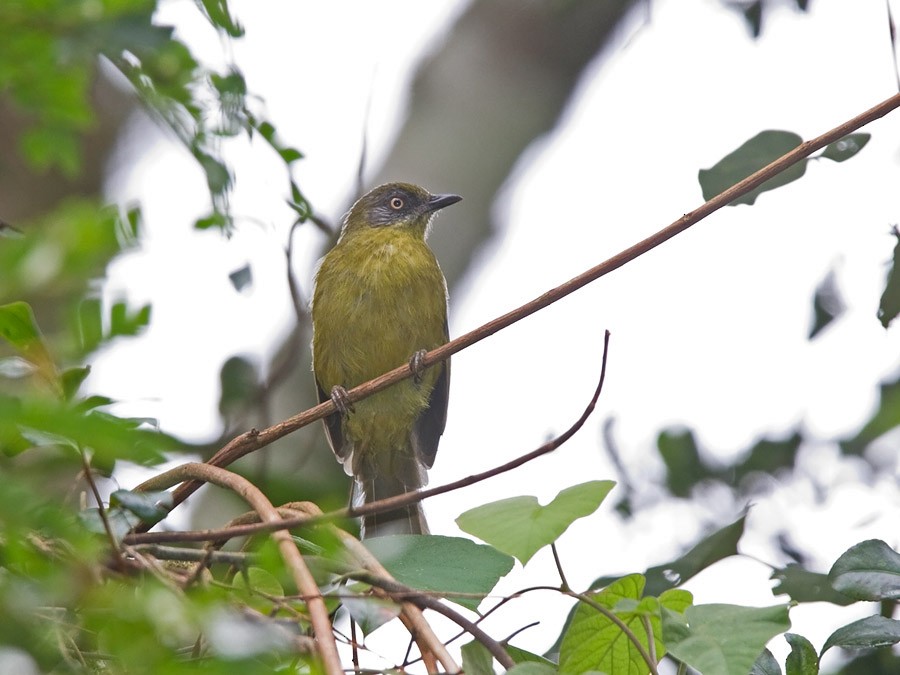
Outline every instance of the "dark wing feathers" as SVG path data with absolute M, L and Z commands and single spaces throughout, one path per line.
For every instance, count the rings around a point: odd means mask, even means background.
M 429 398 L 428 408 L 417 419 L 413 429 L 411 441 L 417 456 L 427 468 L 431 468 L 434 462 L 438 447 L 438 443 L 446 425 L 448 400 L 449 394 L 450 368 L 449 359 L 434 367 L 439 369 L 439 374 Z
M 344 441 L 342 431 L 342 421 L 340 412 L 336 412 L 323 418 L 327 439 L 333 451 L 338 458 L 342 460 L 345 458 L 345 454 Z M 331 398 L 322 388 L 318 381 L 316 383 L 318 399 L 319 403 L 327 401 Z

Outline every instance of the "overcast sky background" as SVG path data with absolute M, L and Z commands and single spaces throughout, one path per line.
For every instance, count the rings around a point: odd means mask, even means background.
M 844 163 L 811 162 L 803 179 L 745 206 L 720 211 L 661 248 L 454 358 L 449 424 L 430 480 L 433 486 L 502 463 L 535 447 L 574 422 L 589 399 L 598 375 L 604 328 L 612 332 L 609 375 L 597 412 L 581 433 L 556 453 L 507 476 L 427 502 L 426 509 L 435 533 L 458 535 L 453 518 L 485 500 L 535 493 L 544 501 L 574 483 L 616 476 L 600 441 L 601 421 L 614 415 L 616 441 L 644 508 L 625 524 L 606 507 L 572 527 L 559 544 L 570 582 L 579 589 L 602 573 L 638 571 L 676 556 L 711 525 L 731 521 L 745 505 L 714 489 L 689 502 L 664 500 L 641 480 L 664 471 L 652 449 L 659 429 L 680 423 L 695 429 L 704 451 L 728 461 L 762 435 L 787 436 L 798 423 L 825 441 L 852 434 L 875 410 L 878 380 L 897 375 L 900 329 L 883 330 L 874 317 L 894 243 L 888 229 L 898 221 L 900 118 L 895 114 L 865 128 L 874 138 L 859 155 Z M 478 254 L 471 274 L 451 297 L 451 336 L 459 335 L 531 299 L 659 229 L 703 203 L 696 174 L 763 129 L 786 129 L 810 139 L 896 93 L 885 4 L 815 0 L 808 15 L 784 8 L 770 13 L 759 41 L 750 40 L 744 21 L 712 0 L 660 0 L 623 30 L 616 46 L 586 70 L 558 127 L 527 150 L 493 206 L 503 231 Z M 164 429 L 198 442 L 217 435 L 218 371 L 224 358 L 242 352 L 267 360 L 292 319 L 282 254 L 290 219 L 277 166 L 262 148 L 241 143 L 228 150 L 239 169 L 233 202 L 241 224 L 233 239 L 191 231 L 190 222 L 207 211 L 207 191 L 194 161 L 139 115 L 133 122 L 107 187 L 110 200 L 142 202 L 147 228 L 141 249 L 118 260 L 111 269 L 107 292 L 154 304 L 152 326 L 142 338 L 117 343 L 95 365 L 91 386 L 124 402 L 118 412 L 159 418 Z M 462 2 L 234 2 L 233 9 L 248 30 L 233 55 L 286 141 L 306 153 L 297 166 L 297 180 L 318 211 L 337 221 L 352 191 L 364 129 L 369 137 L 369 175 L 373 174 L 399 128 L 415 63 L 448 29 Z M 774 605 L 766 563 L 786 563 L 767 537 L 783 529 L 826 570 L 848 546 L 874 536 L 898 547 L 898 471 L 874 478 L 825 442 L 803 448 L 794 480 L 778 481 L 754 503 L 742 558 L 723 562 L 688 584 L 698 601 Z M 513 603 L 485 627 L 499 638 L 532 616 L 556 627 L 571 603 L 546 594 Z M 833 268 L 849 309 L 813 343 L 808 342 L 814 286 Z M 202 57 L 221 64 L 222 45 L 189 2 L 171 2 L 163 12 Z M 818 607 L 792 609 L 793 628 L 820 646 L 832 629 L 869 609 Z M 547 550 L 497 588 L 500 595 L 531 584 L 558 581 Z M 226 275 L 249 261 L 254 269 L 253 289 L 236 295 Z M 514 642 L 538 651 L 548 647 L 557 629 L 537 627 Z M 298 250 L 319 250 L 323 236 L 308 227 L 295 239 Z M 298 260 L 297 275 L 308 293 L 314 259 Z M 453 209 L 446 210 L 435 226 L 453 228 Z M 427 185 L 434 192 L 454 191 L 453 185 Z

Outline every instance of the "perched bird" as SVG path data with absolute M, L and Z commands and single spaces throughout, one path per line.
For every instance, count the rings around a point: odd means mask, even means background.
M 454 194 L 433 195 L 421 187 L 404 183 L 391 183 L 379 186 L 359 199 L 345 217 L 339 241 L 322 260 L 316 273 L 312 305 L 313 343 L 313 366 L 320 402 L 332 398 L 339 410 L 324 420 L 329 443 L 348 474 L 354 476 L 353 504 L 367 503 L 417 489 L 427 482 L 426 469 L 432 466 L 446 421 L 450 371 L 449 360 L 422 370 L 420 356 L 448 340 L 446 281 L 434 255 L 424 240 L 437 211 L 462 199 Z M 420 504 L 363 517 L 362 536 L 429 532 Z M 350 406 L 346 399 L 346 391 L 408 361 L 415 375 Z

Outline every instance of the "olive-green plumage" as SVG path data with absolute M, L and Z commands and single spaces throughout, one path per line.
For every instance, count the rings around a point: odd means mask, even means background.
M 400 182 L 379 186 L 358 200 L 347 214 L 338 243 L 322 260 L 316 276 L 312 307 L 313 339 L 313 364 L 320 400 L 326 400 L 337 386 L 348 390 L 406 362 L 421 350 L 430 350 L 448 341 L 446 282 L 435 257 L 424 240 L 436 211 L 461 199 L 455 195 L 432 195 L 420 187 Z M 335 413 L 324 421 L 331 448 L 355 480 L 354 501 L 370 502 L 419 488 L 426 483 L 425 470 L 432 465 L 445 424 L 449 381 L 449 362 L 444 362 L 354 404 L 347 414 Z M 364 518 L 364 536 L 428 531 L 419 505 Z

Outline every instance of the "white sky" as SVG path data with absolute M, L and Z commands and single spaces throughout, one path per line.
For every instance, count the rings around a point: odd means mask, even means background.
M 566 300 L 454 357 L 450 420 L 430 483 L 436 485 L 509 460 L 570 425 L 588 400 L 598 373 L 603 329 L 612 330 L 610 369 L 597 414 L 579 435 L 554 455 L 506 477 L 428 502 L 427 509 L 434 532 L 455 535 L 454 517 L 477 503 L 518 494 L 536 494 L 544 501 L 572 483 L 614 476 L 599 441 L 601 420 L 615 415 L 617 445 L 647 507 L 625 525 L 605 507 L 564 534 L 559 547 L 573 586 L 583 586 L 602 573 L 634 571 L 671 559 L 710 525 L 727 523 L 745 506 L 708 493 L 691 503 L 662 501 L 640 480 L 663 472 L 652 448 L 659 429 L 674 424 L 693 426 L 703 447 L 725 460 L 764 435 L 786 434 L 800 421 L 812 435 L 828 440 L 851 434 L 874 411 L 878 381 L 897 372 L 900 332 L 883 330 L 874 318 L 894 240 L 887 233 L 898 218 L 900 118 L 895 114 L 864 129 L 874 137 L 860 155 L 842 164 L 812 161 L 803 180 L 761 197 L 755 206 L 722 210 L 688 232 Z M 817 0 L 809 15 L 779 10 L 767 18 L 762 39 L 752 42 L 742 21 L 713 0 L 654 1 L 651 22 L 633 28 L 611 58 L 596 61 L 584 75 L 558 129 L 529 148 L 494 207 L 505 232 L 479 254 L 471 275 L 451 300 L 451 334 L 459 335 L 551 288 L 673 221 L 702 202 L 696 175 L 762 129 L 777 128 L 813 137 L 894 94 L 895 82 L 883 4 Z M 120 412 L 158 417 L 166 429 L 194 440 L 215 436 L 218 371 L 223 359 L 237 352 L 267 358 L 291 318 L 281 250 L 290 216 L 282 204 L 284 185 L 265 150 L 233 148 L 239 169 L 234 205 L 248 220 L 233 239 L 190 232 L 190 221 L 206 210 L 204 179 L 185 154 L 161 140 L 148 151 L 144 143 L 159 133 L 137 120 L 121 157 L 128 170 L 110 177 L 109 198 L 141 200 L 149 227 L 142 251 L 119 260 L 110 270 L 110 292 L 123 289 L 134 303 L 153 300 L 153 323 L 146 337 L 119 343 L 97 362 L 91 386 L 126 403 Z M 370 165 L 376 166 L 396 132 L 415 60 L 461 8 L 456 3 L 387 2 L 236 2 L 234 10 L 249 32 L 234 48 L 235 57 L 284 138 L 305 152 L 296 177 L 316 207 L 335 221 L 352 188 L 369 98 Z M 757 497 L 743 550 L 770 563 L 784 563 L 765 537 L 782 529 L 814 555 L 823 572 L 846 547 L 873 536 L 898 547 L 898 469 L 862 484 L 859 470 L 823 444 L 803 449 L 797 478 L 788 483 L 773 478 L 770 494 Z M 745 557 L 716 566 L 688 585 L 699 601 L 773 605 L 766 566 Z M 487 629 L 502 637 L 524 617 L 540 616 L 550 627 L 530 629 L 517 643 L 541 651 L 570 603 L 543 596 L 524 599 Z M 813 288 L 833 266 L 849 310 L 814 342 L 808 343 Z M 200 53 L 215 62 L 221 46 L 188 3 L 172 3 L 161 20 L 176 21 Z M 819 645 L 849 614 L 829 607 L 793 609 L 794 629 Z M 497 593 L 556 580 L 548 550 L 503 582 Z M 249 260 L 253 263 L 254 287 L 249 294 L 235 295 L 226 275 Z M 599 534 L 616 543 L 595 551 L 582 548 Z M 321 245 L 316 234 L 297 239 L 298 248 Z M 814 486 L 828 492 L 826 503 L 816 501 Z M 436 225 L 453 226 L 452 209 Z

